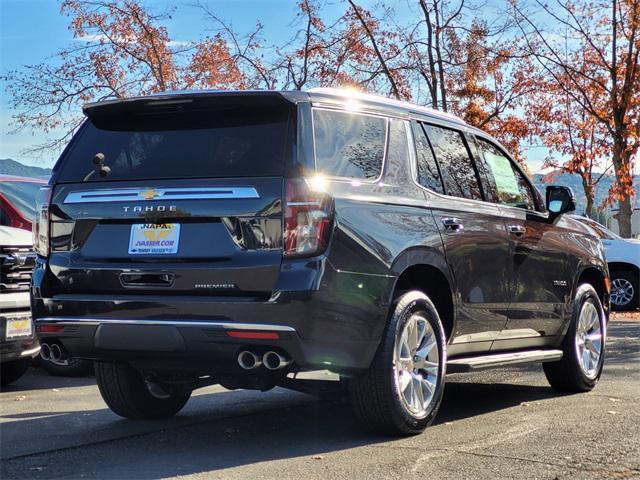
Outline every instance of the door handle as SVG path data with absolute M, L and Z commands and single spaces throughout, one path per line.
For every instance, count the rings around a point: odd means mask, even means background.
M 460 219 L 450 217 L 442 218 L 442 223 L 445 229 L 450 232 L 461 232 L 464 228 L 464 226 Z
M 523 236 L 526 232 L 526 228 L 524 226 L 520 225 L 509 225 L 507 228 L 509 233 L 519 237 Z

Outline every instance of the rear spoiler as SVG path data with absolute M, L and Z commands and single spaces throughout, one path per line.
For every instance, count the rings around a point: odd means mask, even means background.
M 234 105 L 243 104 L 261 106 L 292 104 L 309 101 L 309 95 L 300 91 L 219 91 L 209 90 L 207 91 L 187 91 L 163 93 L 148 96 L 109 100 L 91 103 L 83 105 L 83 113 L 90 118 L 99 115 L 106 115 L 130 112 L 202 109 L 220 107 L 226 105 Z

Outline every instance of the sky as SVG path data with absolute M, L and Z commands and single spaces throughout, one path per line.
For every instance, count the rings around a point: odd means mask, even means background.
M 68 29 L 68 18 L 60 15 L 59 0 L 0 0 L 0 76 L 26 65 L 44 62 L 62 48 L 74 41 Z M 297 2 L 293 0 L 206 0 L 207 4 L 221 17 L 230 22 L 237 31 L 250 31 L 259 20 L 263 25 L 263 35 L 269 43 L 282 43 L 291 38 L 298 28 L 294 23 Z M 13 158 L 23 163 L 45 167 L 52 167 L 56 158 L 49 157 L 37 158 L 26 156 L 20 152 L 44 140 L 43 133 L 26 131 L 12 133 L 11 116 L 5 82 L 0 80 L 0 158 Z M 161 11 L 172 5 L 176 7 L 171 19 L 165 22 L 172 40 L 179 42 L 195 41 L 211 32 L 211 26 L 196 7 L 189 6 L 196 1 L 174 2 L 163 0 L 152 0 L 153 7 Z M 544 148 L 527 149 L 527 162 L 532 171 L 538 172 L 546 154 Z M 323 13 L 330 16 L 337 15 L 343 7 L 337 2 Z M 372 1 L 361 1 L 362 6 L 371 5 Z

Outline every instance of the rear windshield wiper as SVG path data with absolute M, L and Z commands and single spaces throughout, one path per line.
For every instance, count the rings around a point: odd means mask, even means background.
M 102 179 L 108 176 L 111 171 L 109 166 L 104 165 L 105 155 L 101 152 L 97 152 L 93 158 L 94 169 L 87 174 L 83 179 L 83 181 L 87 181 L 96 171 Z

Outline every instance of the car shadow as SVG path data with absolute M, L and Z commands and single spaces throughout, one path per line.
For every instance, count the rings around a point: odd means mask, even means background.
M 95 384 L 95 379 L 92 375 L 88 375 L 79 377 L 72 377 L 54 376 L 49 374 L 44 370 L 36 366 L 32 366 L 25 375 L 13 383 L 0 388 L 0 392 L 14 392 L 18 393 L 37 390 L 58 389 L 73 387 L 80 387 Z
M 196 414 L 186 411 L 170 420 L 150 422 L 133 422 L 119 419 L 111 414 L 111 421 L 94 427 L 104 440 L 86 442 L 67 448 L 58 443 L 55 450 L 46 454 L 45 459 L 39 454 L 31 456 L 37 464 L 46 468 L 33 472 L 33 478 L 82 475 L 86 478 L 112 477 L 138 479 L 195 474 L 262 462 L 295 457 L 308 457 L 401 439 L 367 433 L 357 423 L 346 401 L 321 402 L 293 392 L 302 399 L 300 404 L 282 408 L 259 408 L 247 414 L 241 412 L 214 419 L 199 408 Z M 506 383 L 480 383 L 458 382 L 454 379 L 447 385 L 444 401 L 435 425 L 454 422 L 519 405 L 524 402 L 536 401 L 557 396 L 550 388 Z M 3 416 L 2 437 L 11 438 L 21 429 L 25 431 L 42 431 L 42 425 L 53 417 L 71 426 L 78 425 L 87 414 L 94 416 L 110 414 L 105 409 L 86 412 L 44 412 Z M 196 396 L 192 401 L 210 403 L 214 406 L 237 392 L 221 392 Z M 14 459 L 4 453 L 2 478 L 9 478 L 20 473 L 12 471 L 12 463 L 29 461 L 30 456 Z M 106 442 L 110 451 L 118 451 L 117 460 L 103 454 Z M 118 465 L 136 465 L 133 471 L 118 470 Z M 148 431 L 131 428 L 142 424 L 152 430 Z

